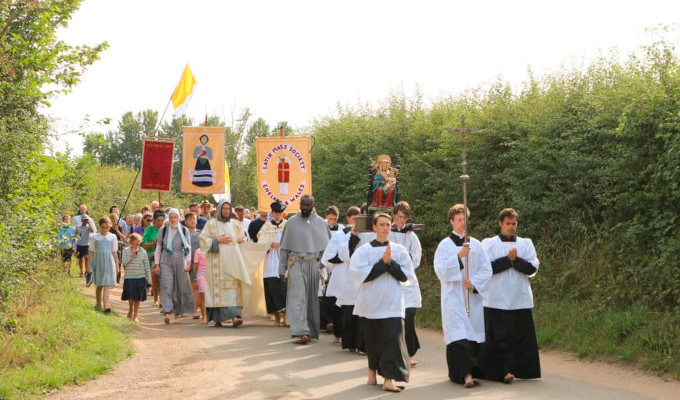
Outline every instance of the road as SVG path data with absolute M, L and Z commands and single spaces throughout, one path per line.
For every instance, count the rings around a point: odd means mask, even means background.
M 402 393 L 392 394 L 382 391 L 379 386 L 366 386 L 367 362 L 365 356 L 350 353 L 331 343 L 332 335 L 322 334 L 321 338 L 306 345 L 298 345 L 290 339 L 288 328 L 274 327 L 268 319 L 258 318 L 247 319 L 244 325 L 236 329 L 229 326 L 221 328 L 208 327 L 190 318 L 183 318 L 178 325 L 165 325 L 157 307 L 147 300 L 140 309 L 140 328 L 134 336 L 135 355 L 117 365 L 110 373 L 78 386 L 67 387 L 50 396 L 50 400 L 103 399 L 149 400 L 154 399 L 309 399 L 314 398 L 352 400 L 371 399 L 394 396 L 400 399 L 452 399 L 456 398 L 485 399 L 598 399 L 605 400 L 680 399 L 680 382 L 669 382 L 615 365 L 580 361 L 567 354 L 552 352 L 541 352 L 543 378 L 537 380 L 525 381 L 517 380 L 510 385 L 485 381 L 471 390 L 448 381 L 444 346 L 441 333 L 419 330 L 421 348 L 417 355 L 420 365 L 411 371 L 411 379 Z M 114 311 L 124 317 L 127 312 L 127 304 L 120 301 L 121 288 L 112 292 Z M 85 290 L 87 296 L 93 298 L 93 287 Z

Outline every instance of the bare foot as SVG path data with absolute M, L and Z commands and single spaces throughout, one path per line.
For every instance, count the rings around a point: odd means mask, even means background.
M 173 322 L 175 324 L 179 324 L 180 322 L 180 317 L 179 315 L 175 315 Z
M 472 388 L 475 384 L 475 383 L 471 374 L 469 374 L 465 377 L 464 386 L 466 388 Z
M 332 344 L 339 344 L 341 343 L 339 338 L 334 338 L 334 341 L 333 339 Z
M 309 338 L 307 335 L 301 335 L 299 338 L 300 344 L 304 345 L 304 344 L 308 343 L 310 339 Z
M 330 322 L 326 325 L 325 329 L 327 333 L 331 333 L 333 330 L 334 325 L 332 324 L 334 323 Z
M 419 363 L 414 359 L 410 357 L 409 356 L 410 366 L 412 367 L 416 367 Z
M 507 384 L 508 384 L 512 383 L 515 377 L 512 373 L 507 373 L 503 379 L 503 382 Z
M 377 382 L 376 371 L 369 368 L 367 383 L 367 385 L 377 385 Z
M 383 390 L 385 391 L 398 393 L 402 391 L 403 390 L 397 387 L 396 387 L 391 379 L 385 379 L 383 386 Z
M 164 319 L 164 323 L 167 324 L 169 324 L 170 323 L 170 319 L 169 314 L 166 314 Z
M 236 328 L 243 324 L 243 320 L 239 318 L 233 318 L 232 323 L 233 328 Z
M 201 323 L 202 321 L 202 324 L 206 325 L 207 323 L 207 319 L 204 317 L 203 316 Z
M 134 322 L 137 323 L 139 323 L 140 322 L 138 318 L 134 318 Z

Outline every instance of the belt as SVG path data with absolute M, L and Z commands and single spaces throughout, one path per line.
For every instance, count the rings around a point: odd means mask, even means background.
M 293 265 L 297 262 L 318 262 L 319 258 L 318 257 L 310 258 L 304 258 L 296 256 L 290 256 L 288 259 L 288 263 L 289 267 Z

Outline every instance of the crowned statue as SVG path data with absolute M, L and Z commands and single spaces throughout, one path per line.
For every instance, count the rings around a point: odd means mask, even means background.
M 393 167 L 391 159 L 388 155 L 380 155 L 376 162 L 371 159 L 370 176 L 370 189 L 367 198 L 367 203 L 371 209 L 377 210 L 380 209 L 392 209 L 398 200 L 399 195 L 398 190 L 398 182 L 399 166 Z

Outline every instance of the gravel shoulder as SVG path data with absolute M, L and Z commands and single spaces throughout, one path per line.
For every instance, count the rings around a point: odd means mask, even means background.
M 109 373 L 89 382 L 65 388 L 48 397 L 52 400 L 105 399 L 304 399 L 312 398 L 360 400 L 394 395 L 365 385 L 367 366 L 365 357 L 342 351 L 338 345 L 331 344 L 331 335 L 322 334 L 321 339 L 302 346 L 291 341 L 288 329 L 273 327 L 270 320 L 262 318 L 246 319 L 246 323 L 238 329 L 207 327 L 190 318 L 183 318 L 178 325 L 165 325 L 157 307 L 147 300 L 140 308 L 140 328 L 134 335 L 135 355 L 119 364 Z M 510 385 L 485 381 L 470 391 L 448 381 L 444 346 L 441 333 L 420 329 L 421 348 L 417 355 L 420 365 L 412 370 L 410 383 L 406 384 L 406 390 L 397 396 L 401 399 L 443 399 L 464 397 L 494 399 L 602 399 L 623 400 L 680 398 L 680 382 L 671 382 L 617 365 L 579 360 L 569 354 L 558 352 L 541 352 L 543 379 L 528 381 L 516 381 Z M 112 304 L 116 313 L 124 317 L 127 312 L 127 303 L 120 301 L 121 288 L 112 291 Z M 94 287 L 84 290 L 94 303 Z

